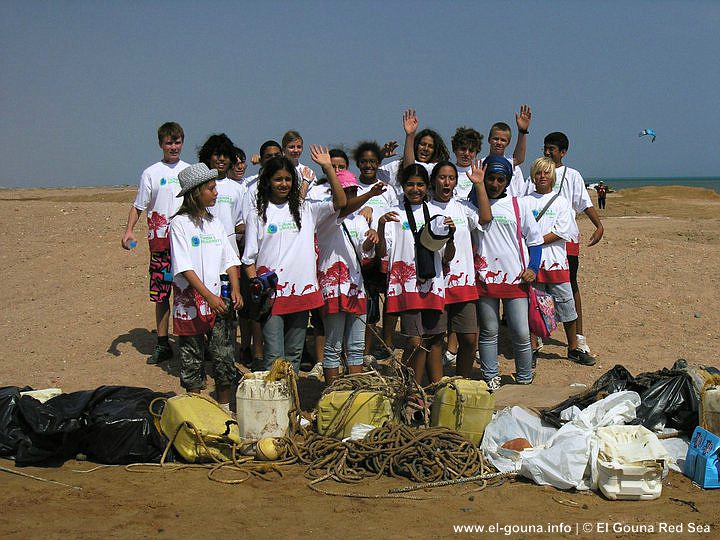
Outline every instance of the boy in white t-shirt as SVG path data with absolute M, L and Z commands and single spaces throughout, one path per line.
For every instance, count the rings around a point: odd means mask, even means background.
M 524 162 L 525 158 L 528 131 L 531 119 L 531 108 L 527 105 L 521 105 L 519 112 L 515 114 L 518 133 L 515 147 L 512 157 L 506 157 L 505 152 L 511 141 L 512 131 L 509 125 L 503 122 L 496 122 L 491 128 L 488 136 L 489 150 L 489 155 L 504 157 L 513 165 L 513 175 L 507 189 L 508 194 L 512 196 L 525 196 L 528 192 L 528 184 L 525 180 L 519 166 Z
M 593 206 L 592 202 L 585 186 L 584 180 L 579 172 L 564 165 L 562 161 L 566 154 L 569 147 L 568 137 L 563 132 L 553 132 L 544 137 L 544 154 L 553 160 L 556 168 L 556 183 L 552 190 L 557 191 L 570 202 L 575 214 L 585 213 L 596 228 L 591 237 L 587 247 L 595 245 L 600 241 L 604 233 L 604 228 L 597 212 Z M 578 348 L 589 354 L 590 350 L 586 342 L 583 329 L 582 306 L 580 292 L 577 280 L 577 274 L 579 267 L 580 239 L 578 230 L 577 236 L 566 245 L 570 270 L 570 281 L 573 292 L 575 305 L 578 317 L 577 324 L 577 332 Z
M 179 159 L 184 140 L 183 128 L 175 122 L 167 122 L 158 128 L 158 143 L 163 153 L 163 159 L 144 170 L 141 176 L 136 197 L 128 216 L 126 229 L 121 240 L 122 248 L 129 250 L 137 246 L 137 239 L 134 234 L 134 228 L 144 210 L 147 214 L 148 236 L 150 255 L 149 273 L 150 277 L 150 300 L 155 303 L 155 312 L 157 335 L 157 343 L 153 353 L 147 360 L 147 364 L 156 364 L 170 359 L 174 356 L 168 340 L 170 308 L 169 300 L 172 283 L 169 230 L 169 221 L 180 206 L 180 201 L 175 197 L 180 190 L 177 175 L 189 165 Z
M 481 149 L 483 137 L 477 130 L 463 126 L 456 129 L 456 131 L 451 140 L 452 151 L 455 155 L 455 159 L 458 176 L 454 197 L 461 200 L 466 200 L 473 188 L 473 184 L 468 175 L 479 151 Z

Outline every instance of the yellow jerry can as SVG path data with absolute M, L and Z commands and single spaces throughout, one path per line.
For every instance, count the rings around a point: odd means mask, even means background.
M 318 432 L 322 435 L 343 439 L 350 435 L 353 425 L 361 423 L 380 427 L 385 423 L 393 418 L 392 405 L 390 399 L 378 392 L 370 391 L 359 391 L 332 391 L 321 397 L 318 403 L 317 411 L 317 424 Z
M 233 446 L 241 444 L 237 422 L 212 399 L 202 395 L 189 393 L 169 398 L 165 404 L 159 420 L 161 430 L 172 443 L 175 449 L 186 462 L 223 461 L 232 459 Z
M 456 431 L 477 445 L 481 441 L 486 426 L 491 421 L 495 402 L 494 395 L 488 392 L 488 388 L 485 382 L 465 379 L 456 379 L 436 392 L 431 407 L 431 427 L 445 427 Z

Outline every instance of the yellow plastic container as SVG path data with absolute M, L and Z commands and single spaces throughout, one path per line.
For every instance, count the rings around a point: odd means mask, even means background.
M 465 379 L 457 379 L 437 391 L 431 407 L 431 427 L 445 427 L 455 430 L 474 443 L 479 444 L 482 439 L 485 428 L 492 418 L 495 402 L 494 394 L 489 393 L 485 382 Z
M 391 400 L 379 392 L 365 391 L 333 391 L 321 397 L 318 404 L 317 422 L 318 432 L 322 435 L 344 439 L 350 435 L 353 425 L 361 423 L 380 427 L 386 422 L 393 418 Z
M 208 461 L 223 461 L 231 459 L 233 446 L 241 443 L 237 423 L 213 400 L 205 396 L 190 393 L 168 398 L 159 421 L 162 432 L 172 441 L 174 447 L 184 460 L 190 463 Z

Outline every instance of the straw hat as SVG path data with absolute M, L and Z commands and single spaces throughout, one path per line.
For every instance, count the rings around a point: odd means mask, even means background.
M 194 188 L 204 183 L 218 178 L 218 171 L 215 169 L 210 169 L 203 163 L 197 163 L 189 166 L 184 169 L 179 173 L 178 178 L 181 188 L 181 190 L 176 197 L 181 197 Z

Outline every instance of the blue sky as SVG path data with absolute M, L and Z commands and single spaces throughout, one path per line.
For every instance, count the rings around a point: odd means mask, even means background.
M 495 120 L 514 124 L 514 113 L 523 102 L 534 109 L 527 155 L 528 162 L 539 154 L 544 134 L 557 130 L 566 132 L 572 142 L 566 161 L 588 177 L 667 176 L 720 176 L 720 108 L 717 104 L 720 79 L 716 53 L 720 50 L 720 1 L 460 1 L 450 2 L 374 0 L 235 2 L 3 0 L 0 6 L 0 187 L 135 184 L 142 169 L 161 157 L 156 138 L 156 127 L 167 120 L 179 121 L 187 133 L 183 159 L 196 162 L 196 150 L 210 133 L 225 132 L 249 154 L 268 138 L 279 139 L 287 129 L 299 129 L 307 143 L 343 144 L 351 148 L 362 139 L 402 139 L 402 110 L 413 106 L 418 112 L 421 126 L 437 129 L 447 142 L 458 125 L 472 126 L 485 134 Z M 655 143 L 637 137 L 639 130 L 652 126 L 659 135 Z M 307 150 L 301 161 L 310 162 Z

